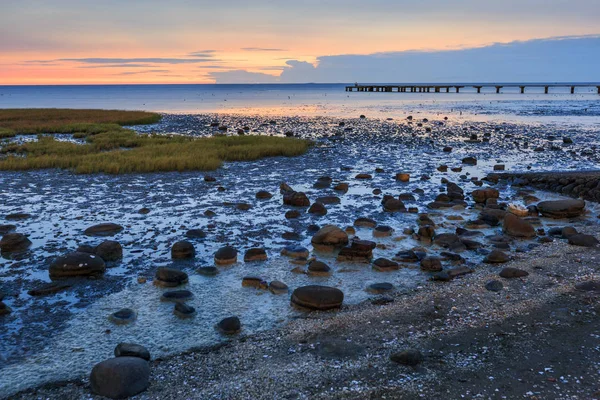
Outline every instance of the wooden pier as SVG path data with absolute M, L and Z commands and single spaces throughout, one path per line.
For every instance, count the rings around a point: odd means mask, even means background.
M 559 83 L 554 84 L 461 84 L 422 84 L 378 85 L 360 85 L 346 86 L 345 90 L 348 92 L 387 92 L 410 93 L 448 93 L 452 92 L 459 93 L 462 88 L 472 88 L 476 90 L 476 93 L 482 93 L 482 89 L 487 88 L 498 94 L 502 93 L 502 88 L 519 88 L 522 94 L 526 93 L 526 88 L 543 88 L 545 94 L 550 93 L 550 88 L 570 88 L 570 93 L 574 94 L 577 88 L 596 88 L 599 95 L 600 93 L 600 83 L 577 84 Z

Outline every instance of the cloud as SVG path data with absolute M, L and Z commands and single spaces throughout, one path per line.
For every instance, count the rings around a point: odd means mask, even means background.
M 109 68 L 146 68 L 154 66 L 150 64 L 135 64 L 131 63 L 131 64 L 126 63 L 124 64 L 111 64 L 91 65 L 87 65 L 79 66 L 76 68 L 84 69 L 88 69 Z
M 287 51 L 286 49 L 274 48 L 267 48 L 251 47 L 247 47 L 245 48 L 241 48 L 241 50 L 251 52 L 280 52 Z
M 54 61 L 75 62 L 89 64 L 117 64 L 140 63 L 167 64 L 183 64 L 192 63 L 213 62 L 218 60 L 212 59 L 205 59 L 173 58 L 63 58 Z
M 134 71 L 130 71 L 122 72 L 114 75 L 135 75 L 139 74 L 156 73 L 166 73 L 170 72 L 169 70 L 161 69 L 152 69 L 154 70 Z
M 246 70 L 230 70 L 232 71 L 214 72 L 210 72 L 207 76 L 215 80 L 216 83 L 238 84 L 251 83 L 253 84 L 258 83 L 276 83 L 280 80 L 278 77 L 263 73 L 244 71 Z
M 217 52 L 215 51 L 217 50 L 201 50 L 203 51 L 199 51 L 188 53 L 187 56 L 192 57 L 205 58 L 209 58 L 213 57 L 213 53 Z

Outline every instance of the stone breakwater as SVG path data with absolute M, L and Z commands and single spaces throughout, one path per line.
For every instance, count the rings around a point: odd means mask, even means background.
M 487 180 L 491 182 L 505 181 L 509 183 L 513 186 L 522 187 L 532 187 L 537 189 L 549 191 L 572 197 L 596 202 L 600 202 L 600 171 L 580 171 L 576 172 L 542 172 L 512 173 L 492 174 L 488 175 Z

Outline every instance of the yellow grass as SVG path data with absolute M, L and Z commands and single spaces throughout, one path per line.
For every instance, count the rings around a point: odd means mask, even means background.
M 74 136 L 86 138 L 86 145 L 59 141 L 48 135 L 39 135 L 37 142 L 28 142 L 20 145 L 8 143 L 0 146 L 0 170 L 23 170 L 57 168 L 72 170 L 77 173 L 96 173 L 101 172 L 113 174 L 143 172 L 209 170 L 217 169 L 225 161 L 251 161 L 265 157 L 280 156 L 296 156 L 305 153 L 310 145 L 309 141 L 289 138 L 258 136 L 225 136 L 206 138 L 197 138 L 186 136 L 140 135 L 131 130 L 123 128 L 109 121 L 88 123 L 84 122 L 82 115 L 97 115 L 90 110 L 83 110 L 80 116 L 76 110 L 70 110 L 71 120 L 79 120 L 60 127 L 55 123 L 55 133 L 75 133 Z M 39 115 L 36 111 L 22 110 L 18 114 L 25 120 L 31 111 L 33 119 L 38 125 L 30 121 L 15 121 L 11 126 L 30 131 L 47 131 L 46 121 L 38 121 Z M 116 114 L 122 118 L 121 123 L 125 120 L 126 114 Z M 0 132 L 2 132 L 2 122 L 0 109 Z

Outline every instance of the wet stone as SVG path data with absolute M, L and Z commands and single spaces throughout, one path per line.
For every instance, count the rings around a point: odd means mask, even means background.
M 359 227 L 375 228 L 377 226 L 377 222 L 374 220 L 369 218 L 363 217 L 359 218 L 354 221 L 354 226 Z
M 308 258 L 309 254 L 309 252 L 307 248 L 301 246 L 293 245 L 289 245 L 291 246 L 287 246 L 281 251 L 281 255 L 286 256 L 292 258 Z
M 530 274 L 526 271 L 516 268 L 510 267 L 509 267 L 502 269 L 502 270 L 499 274 L 500 277 L 508 279 L 512 278 L 516 278 L 525 277 L 529 275 Z
M 348 244 L 349 241 L 347 233 L 336 226 L 332 225 L 327 225 L 322 228 L 315 234 L 311 240 L 312 245 L 318 250 L 323 251 L 332 251 L 337 248 L 341 248 Z
M 417 350 L 413 349 L 410 349 L 391 354 L 390 359 L 392 361 L 399 364 L 409 366 L 415 366 L 423 362 L 424 358 L 421 352 Z
M 323 196 L 325 197 L 320 197 L 316 199 L 316 202 L 327 205 L 338 204 L 342 201 L 341 200 L 339 197 L 335 196 Z
M 151 358 L 150 353 L 144 346 L 136 344 L 130 343 L 119 343 L 114 350 L 115 357 L 137 357 L 145 360 L 149 362 Z
M 397 262 L 393 261 L 383 258 L 377 258 L 373 263 L 373 269 L 382 272 L 395 271 L 399 269 L 399 265 Z
M 575 289 L 579 291 L 590 292 L 600 292 L 600 281 L 586 281 L 575 285 Z
M 497 280 L 493 280 L 488 282 L 485 285 L 485 287 L 488 291 L 497 292 L 501 291 L 503 288 L 503 283 Z
M 600 243 L 594 236 L 585 234 L 573 234 L 568 237 L 568 243 L 572 245 L 586 247 L 595 247 Z
M 247 276 L 242 279 L 242 287 L 250 287 L 258 289 L 266 290 L 268 287 L 268 283 L 264 280 L 262 278 L 251 276 Z
M 483 262 L 486 263 L 492 264 L 501 263 L 505 263 L 509 261 L 510 257 L 505 253 L 499 250 L 493 250 L 484 258 Z
M 368 180 L 372 179 L 372 175 L 365 173 L 360 173 L 355 176 L 355 179 L 362 180 Z
M 120 243 L 115 241 L 105 241 L 95 247 L 93 253 L 100 257 L 106 262 L 115 262 L 123 258 L 123 249 Z
M 97 236 L 101 237 L 108 236 L 112 236 L 117 234 L 121 232 L 124 228 L 120 225 L 113 223 L 104 223 L 88 227 L 83 233 L 88 236 Z
M 285 283 L 278 281 L 271 281 L 269 284 L 268 288 L 271 293 L 276 294 L 283 294 L 288 293 L 289 288 L 288 287 Z
M 381 225 L 379 225 L 374 229 L 373 234 L 374 237 L 387 237 L 391 236 L 393 232 L 393 228 L 389 226 Z
M 267 260 L 267 254 L 264 248 L 252 248 L 248 250 L 247 250 L 244 255 L 244 262 L 248 262 L 265 261 Z
M 188 275 L 184 272 L 176 269 L 161 267 L 157 269 L 155 276 L 154 284 L 159 286 L 168 287 L 175 287 L 184 284 L 188 282 Z
M 17 229 L 15 225 L 7 224 L 4 225 L 0 225 L 0 235 L 4 235 L 12 232 Z
M 206 237 L 206 233 L 203 230 L 199 229 L 191 229 L 187 231 L 185 235 L 187 238 L 194 239 L 202 239 Z
M 35 297 L 42 296 L 51 295 L 68 289 L 72 286 L 67 284 L 53 283 L 49 283 L 47 284 L 43 284 L 33 289 L 30 289 L 27 293 L 31 296 L 37 296 Z
M 149 387 L 150 370 L 149 363 L 144 359 L 137 357 L 117 357 L 100 362 L 93 367 L 90 376 L 90 384 L 92 392 L 99 395 L 113 399 L 122 399 L 130 397 L 145 391 Z
M 201 275 L 206 276 L 214 276 L 218 274 L 219 272 L 218 268 L 213 266 L 205 266 L 207 267 L 202 267 L 198 268 L 197 272 Z
M 218 323 L 216 327 L 222 333 L 227 335 L 231 335 L 239 333 L 241 329 L 241 323 L 238 317 L 233 316 L 231 317 L 225 318 Z
M 214 256 L 214 260 L 217 265 L 228 265 L 233 264 L 237 262 L 237 250 L 230 246 L 225 246 L 217 251 Z
M 177 317 L 181 319 L 185 319 L 192 318 L 196 313 L 196 312 L 195 308 L 184 303 L 179 302 L 175 304 L 173 312 Z
M 256 193 L 256 198 L 259 199 L 264 200 L 269 199 L 273 197 L 273 195 L 267 191 L 266 191 L 263 190 Z
M 31 218 L 31 214 L 25 213 L 12 213 L 5 216 L 5 219 L 9 221 L 19 221 Z
M 24 234 L 18 233 L 6 233 L 0 240 L 0 251 L 3 253 L 21 253 L 26 251 L 30 247 L 32 243 Z
M 585 201 L 572 199 L 565 200 L 545 201 L 539 203 L 537 207 L 542 216 L 556 219 L 565 218 L 573 218 L 582 215 L 585 211 Z
M 367 287 L 367 291 L 370 293 L 377 294 L 381 294 L 390 292 L 394 290 L 394 285 L 390 283 L 375 283 L 373 284 L 372 284 Z
M 421 270 L 429 272 L 437 272 L 442 270 L 442 266 L 441 261 L 439 258 L 435 257 L 427 257 L 423 259 L 422 259 L 420 264 Z
M 52 280 L 65 278 L 86 276 L 87 277 L 97 277 L 103 275 L 106 269 L 105 262 L 98 256 L 87 253 L 77 252 L 73 252 L 64 256 L 58 257 L 50 264 L 49 271 L 49 275 Z
M 137 317 L 137 313 L 133 310 L 128 308 L 124 308 L 110 315 L 109 318 L 110 321 L 118 325 L 123 325 L 131 323 L 135 321 Z
M 296 219 L 300 217 L 301 215 L 301 213 L 299 211 L 295 210 L 290 210 L 285 213 L 285 218 L 288 219 Z
M 306 207 L 310 206 L 310 201 L 305 193 L 299 192 L 285 192 L 283 199 L 283 204 L 286 205 L 298 207 Z
M 188 290 L 175 290 L 173 291 L 167 291 L 163 293 L 160 300 L 162 301 L 171 302 L 184 302 L 192 298 L 193 298 L 193 293 Z
M 308 213 L 320 216 L 323 216 L 327 214 L 327 209 L 322 203 L 316 202 L 309 207 Z
M 316 285 L 310 285 L 295 289 L 292 295 L 291 301 L 293 305 L 312 310 L 327 310 L 339 308 L 343 304 L 344 295 L 342 291 L 336 288 Z
M 331 275 L 331 268 L 326 264 L 320 261 L 314 260 L 309 263 L 308 267 L 307 272 L 309 275 L 318 276 L 327 276 Z

